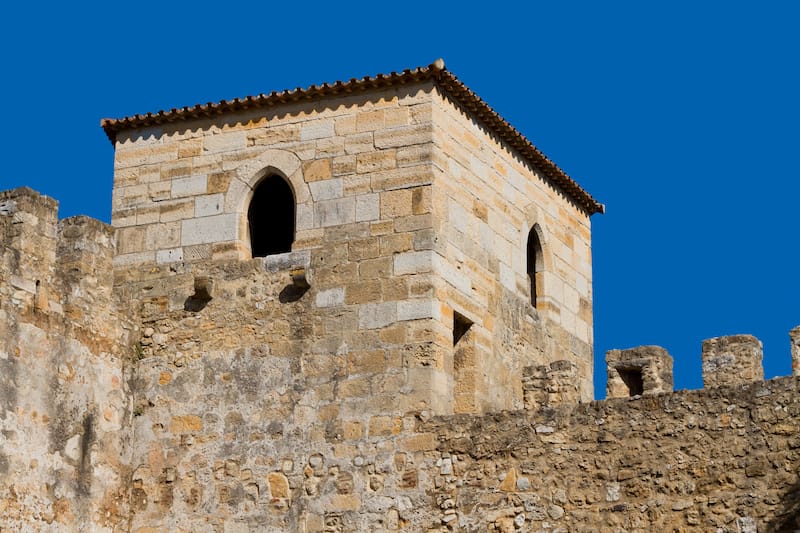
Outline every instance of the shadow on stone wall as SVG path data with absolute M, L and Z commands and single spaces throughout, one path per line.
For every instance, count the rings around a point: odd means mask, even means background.
M 781 511 L 770 521 L 766 525 L 765 531 L 778 533 L 781 532 L 794 532 L 800 530 L 800 480 L 789 488 L 783 497 Z

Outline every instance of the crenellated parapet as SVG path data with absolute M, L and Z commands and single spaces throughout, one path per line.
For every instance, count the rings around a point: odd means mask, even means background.
M 65 326 L 74 326 L 86 320 L 86 327 L 94 326 L 94 335 L 101 333 L 100 322 L 109 322 L 116 310 L 113 304 L 113 258 L 115 251 L 114 228 L 84 215 L 57 221 L 58 202 L 25 187 L 0 193 L 0 241 L 2 245 L 2 255 L 0 261 L 0 279 L 8 293 L 2 304 L 6 311 L 17 315 L 21 322 L 41 320 L 49 316 L 54 328 L 60 321 Z
M 702 366 L 704 386 L 708 388 L 726 385 L 736 385 L 763 380 L 764 375 L 762 366 L 763 350 L 761 341 L 751 335 L 734 335 L 713 338 L 703 341 L 702 348 Z
M 653 394 L 672 391 L 673 385 L 673 359 L 664 348 L 657 346 L 641 346 L 623 350 L 611 350 L 606 353 L 607 373 L 608 377 L 606 391 L 606 396 L 610 398 Z
M 673 391 L 673 359 L 665 349 L 659 346 L 639 346 L 622 350 L 610 350 L 606 353 L 607 379 L 606 398 L 632 397 Z M 702 372 L 704 388 L 744 385 L 764 380 L 763 361 L 763 349 L 761 341 L 752 335 L 740 334 L 741 335 L 722 336 L 704 340 L 702 344 Z M 791 344 L 792 374 L 796 376 L 800 371 L 800 325 L 789 332 Z

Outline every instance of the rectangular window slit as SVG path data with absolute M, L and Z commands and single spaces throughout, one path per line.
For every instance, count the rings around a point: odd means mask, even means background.
M 453 346 L 456 346 L 458 343 L 469 330 L 474 323 L 459 313 L 454 311 L 453 334 Z

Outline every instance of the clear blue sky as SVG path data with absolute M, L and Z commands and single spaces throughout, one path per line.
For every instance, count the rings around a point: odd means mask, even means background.
M 440 55 L 458 76 L 607 207 L 607 215 L 594 215 L 594 262 L 596 395 L 604 396 L 606 349 L 660 343 L 675 357 L 676 388 L 700 388 L 700 342 L 706 337 L 749 332 L 764 340 L 766 376 L 790 374 L 788 329 L 800 323 L 798 212 L 800 174 L 796 160 L 800 138 L 800 4 L 793 2 L 528 2 L 522 7 L 494 1 L 473 9 L 463 2 L 370 3 L 359 9 L 339 3 L 176 3 L 163 2 L 107 2 L 93 7 L 8 3 L 0 9 L 4 118 L 0 189 L 28 185 L 61 201 L 61 217 L 84 213 L 109 221 L 113 150 L 98 124 L 102 117 L 115 117 L 427 65 Z

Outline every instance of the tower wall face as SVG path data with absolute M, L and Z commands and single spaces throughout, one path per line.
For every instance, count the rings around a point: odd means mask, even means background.
M 328 468 L 313 464 L 317 458 L 352 457 L 359 439 L 394 439 L 419 416 L 523 408 L 522 368 L 568 358 L 580 368 L 582 397 L 591 398 L 591 305 L 587 219 L 426 84 L 359 96 L 321 101 L 119 135 L 116 150 L 113 221 L 120 241 L 115 262 L 116 290 L 141 320 L 140 360 L 136 363 L 132 505 L 134 526 L 191 530 L 219 515 L 220 506 L 235 508 L 254 521 L 279 511 L 290 524 L 303 520 L 301 515 L 353 510 L 359 498 L 346 488 L 314 500 L 312 508 L 287 508 L 294 497 L 281 488 L 306 483 L 310 495 Z M 290 184 L 296 201 L 295 240 L 290 253 L 250 258 L 247 213 L 252 192 L 263 176 L 280 175 Z M 526 241 L 533 223 L 541 228 L 544 254 L 543 293 L 534 310 L 526 282 Z M 577 331 L 578 295 L 565 304 L 565 279 L 575 286 L 577 277 L 585 281 L 586 320 Z M 577 259 L 562 254 L 563 241 L 570 240 Z M 456 341 L 456 316 L 468 330 Z M 271 493 L 273 504 L 263 508 L 263 491 Z
M 538 171 L 523 163 L 521 158 L 491 136 L 463 110 L 437 94 L 433 110 L 435 156 L 433 196 L 434 225 L 440 262 L 435 278 L 445 316 L 455 310 L 474 321 L 476 352 L 473 383 L 469 384 L 474 392 L 456 410 L 479 412 L 522 408 L 522 376 L 524 367 L 566 360 L 577 365 L 580 399 L 590 401 L 593 397 L 591 234 L 589 216 L 567 200 L 563 192 L 553 188 Z M 531 301 L 531 285 L 527 272 L 527 236 L 535 225 L 542 247 L 542 271 L 537 274 L 537 300 L 535 309 Z
M 259 259 L 273 273 L 302 266 L 314 280 L 307 294 L 299 299 L 308 328 L 295 341 L 317 346 L 320 353 L 356 353 L 349 358 L 374 360 L 367 370 L 335 375 L 337 381 L 378 375 L 393 376 L 385 390 L 358 387 L 357 413 L 400 413 L 412 409 L 429 409 L 436 413 L 479 412 L 522 407 L 522 368 L 567 359 L 578 367 L 580 398 L 591 399 L 591 264 L 588 216 L 577 208 L 429 84 L 424 84 L 356 97 L 337 98 L 161 128 L 119 134 L 117 145 L 113 222 L 118 229 L 119 245 L 115 263 L 120 286 L 133 282 L 129 299 L 143 303 L 146 330 L 173 312 L 184 313 L 193 285 L 176 274 L 181 268 L 203 277 L 203 264 L 250 261 L 247 211 L 253 191 L 263 177 L 278 174 L 290 184 L 296 201 L 294 254 Z M 540 294 L 534 309 L 526 269 L 528 233 L 535 225 L 542 241 L 542 271 L 537 274 Z M 290 322 L 297 319 L 291 305 L 285 305 L 279 293 L 262 295 L 271 317 Z M 243 299 L 233 297 L 222 302 L 242 317 L 229 327 L 262 319 L 262 309 L 239 309 L 252 294 Z M 259 344 L 287 344 L 280 331 L 262 327 L 256 334 L 234 337 Z M 454 316 L 463 316 L 474 326 L 464 342 L 455 347 Z M 144 354 L 174 353 L 173 344 L 145 341 Z

